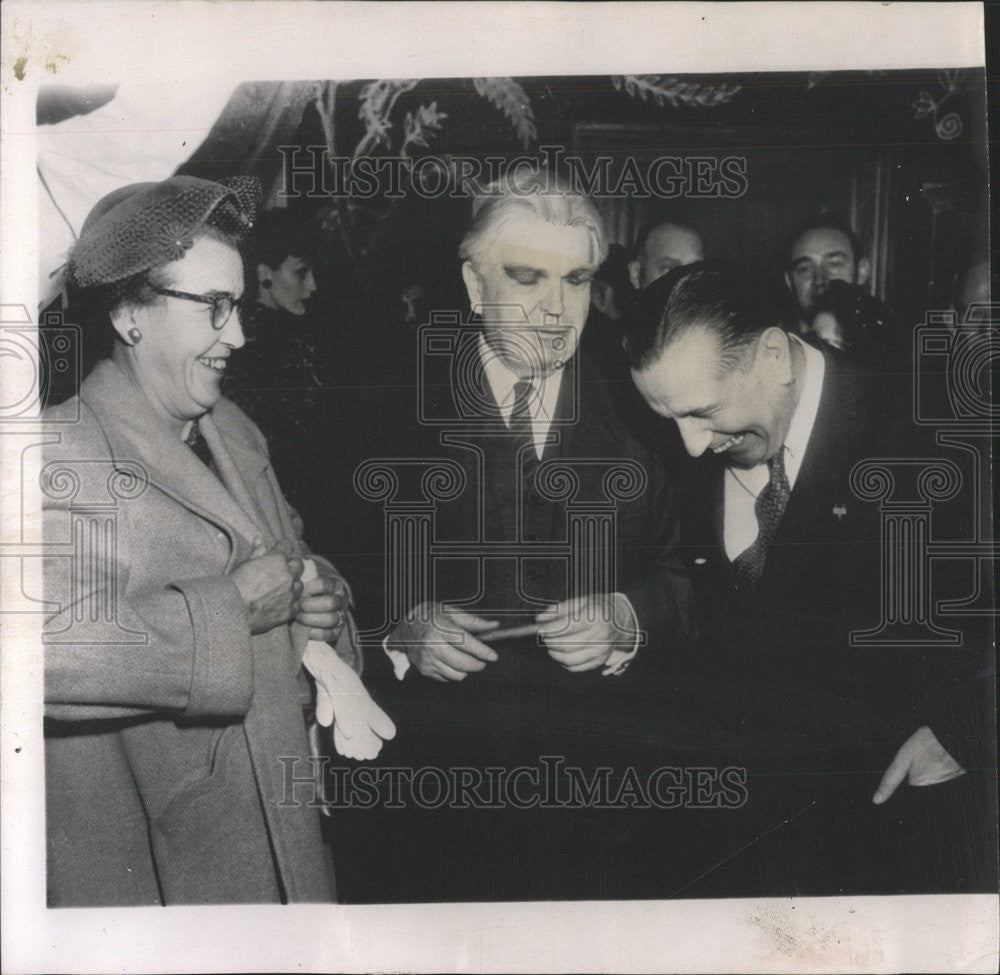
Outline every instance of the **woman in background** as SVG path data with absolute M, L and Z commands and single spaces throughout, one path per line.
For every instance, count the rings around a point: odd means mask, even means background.
M 318 361 L 317 342 L 307 318 L 307 306 L 317 288 L 313 270 L 321 247 L 316 228 L 281 209 L 263 212 L 247 245 L 248 294 L 242 306 L 246 345 L 235 355 L 222 385 L 226 395 L 239 405 L 259 426 L 267 438 L 273 465 L 292 504 L 301 507 L 316 449 L 308 434 L 314 419 L 323 368 Z

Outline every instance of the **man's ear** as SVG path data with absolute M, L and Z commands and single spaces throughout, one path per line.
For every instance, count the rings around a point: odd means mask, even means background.
M 757 361 L 772 373 L 780 384 L 787 385 L 794 379 L 791 358 L 791 337 L 782 327 L 774 326 L 762 333 L 759 339 L 756 353 Z
M 467 259 L 462 265 L 462 274 L 472 311 L 474 312 L 481 308 L 483 303 L 482 298 L 482 278 Z
M 137 326 L 138 309 L 135 305 L 121 304 L 110 313 L 110 319 L 115 330 L 119 336 L 128 345 L 134 344 L 128 335 L 129 330 Z
M 629 262 L 628 267 L 630 281 L 633 287 L 637 292 L 641 291 L 641 263 L 637 260 L 633 260 Z
M 866 258 L 861 258 L 857 263 L 856 271 L 857 285 L 863 285 L 867 284 L 870 276 L 870 261 Z
M 593 281 L 591 284 L 591 302 L 600 312 L 608 317 L 612 317 L 613 292 L 611 287 L 607 282 L 601 281 Z
M 786 271 L 784 274 L 784 279 L 787 287 L 790 293 L 795 294 L 794 288 L 793 287 L 790 273 Z

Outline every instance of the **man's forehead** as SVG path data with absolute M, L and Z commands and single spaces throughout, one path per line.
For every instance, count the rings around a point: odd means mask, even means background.
M 650 385 L 655 389 L 659 400 L 673 412 L 679 414 L 703 408 L 714 399 L 720 382 L 721 368 L 721 352 L 718 340 L 712 332 L 705 327 L 695 326 L 686 330 L 666 346 L 658 359 L 645 370 Z
M 675 224 L 665 224 L 656 228 L 649 236 L 645 247 L 647 253 L 652 253 L 666 249 L 681 248 L 696 248 L 699 243 L 699 239 L 693 231 Z
M 520 216 L 501 223 L 487 240 L 486 255 L 497 263 L 503 265 L 517 264 L 540 268 L 561 268 L 565 270 L 599 266 L 597 244 L 587 227 L 580 225 L 554 224 L 539 216 Z
M 846 234 L 834 227 L 812 229 L 801 235 L 792 246 L 791 256 L 792 262 L 803 257 L 840 252 L 849 257 L 853 257 L 853 251 L 850 240 Z

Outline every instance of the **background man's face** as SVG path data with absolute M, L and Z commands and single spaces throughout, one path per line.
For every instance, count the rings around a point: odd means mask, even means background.
M 803 313 L 810 311 L 817 296 L 825 291 L 830 281 L 841 280 L 853 284 L 866 284 L 869 274 L 869 264 L 866 258 L 857 260 L 848 237 L 842 232 L 832 228 L 818 228 L 806 232 L 793 244 L 789 257 L 789 268 L 786 274 L 786 281 Z
M 696 457 L 708 451 L 726 455 L 727 464 L 747 468 L 769 460 L 783 444 L 794 408 L 788 341 L 781 329 L 770 329 L 745 351 L 745 361 L 732 369 L 722 370 L 718 338 L 706 328 L 694 326 L 668 345 L 658 360 L 640 370 L 632 370 L 633 381 L 651 408 L 659 415 L 675 420 L 689 455 Z
M 631 262 L 629 267 L 632 284 L 637 290 L 641 290 L 676 267 L 685 266 L 703 260 L 704 256 L 703 244 L 698 234 L 691 230 L 668 223 L 655 228 L 649 235 L 639 258 Z
M 467 261 L 462 269 L 472 308 L 482 314 L 486 339 L 512 370 L 522 376 L 545 376 L 564 365 L 574 356 L 589 308 L 591 282 L 600 262 L 592 234 L 583 226 L 552 225 L 540 216 L 530 215 L 518 216 L 501 225 L 478 259 L 476 269 Z

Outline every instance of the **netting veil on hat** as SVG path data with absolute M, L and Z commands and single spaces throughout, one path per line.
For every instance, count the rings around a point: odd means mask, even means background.
M 238 240 L 242 239 L 253 225 L 262 197 L 260 181 L 255 177 L 239 176 L 212 181 L 189 176 L 176 176 L 158 183 L 140 183 L 120 188 L 102 198 L 89 214 L 69 258 L 68 267 L 70 279 L 80 287 L 111 284 L 182 257 L 200 227 L 211 224 Z

